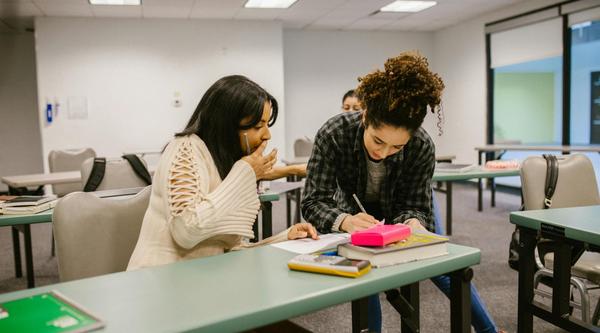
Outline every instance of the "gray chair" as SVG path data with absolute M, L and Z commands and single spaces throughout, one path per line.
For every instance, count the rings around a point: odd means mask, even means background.
M 593 166 L 588 158 L 581 154 L 558 156 L 559 168 L 558 179 L 552 201 L 551 208 L 559 208 L 596 205 L 600 205 L 600 197 Z M 581 302 L 571 302 L 571 306 L 581 309 L 582 315 L 582 320 L 589 323 L 598 323 L 600 307 L 599 301 L 593 315 L 590 319 L 590 303 L 589 290 L 598 288 L 600 281 L 600 253 L 585 252 L 571 269 L 571 284 L 579 293 Z M 546 160 L 540 156 L 531 156 L 522 163 L 521 170 L 521 178 L 524 210 L 544 209 L 546 167 Z M 544 256 L 543 261 L 536 257 L 538 269 L 534 276 L 534 293 L 543 297 L 551 297 L 551 293 L 537 288 L 543 277 L 553 277 L 553 254 L 549 253 Z
M 54 210 L 53 220 L 57 251 L 59 274 L 60 281 L 67 281 L 116 272 L 125 271 L 139 235 L 144 215 L 148 206 L 152 186 L 148 186 L 134 196 L 123 198 L 99 198 L 92 193 L 76 192 L 66 196 L 60 200 Z
M 105 173 L 103 178 L 96 191 L 124 188 L 143 187 L 148 186 L 141 178 L 137 176 L 130 164 L 124 159 L 118 158 L 120 159 L 107 159 L 106 162 Z M 95 159 L 92 158 L 85 160 L 81 166 L 81 172 L 83 183 L 86 183 L 92 171 L 94 160 Z M 142 159 L 140 159 L 146 168 L 147 168 L 146 162 Z
M 301 157 L 310 157 L 312 150 L 313 146 L 313 142 L 307 138 L 303 138 L 295 140 L 294 145 L 294 155 L 296 158 Z
M 49 151 L 48 159 L 50 172 L 79 171 L 83 162 L 88 159 L 96 157 L 95 151 L 91 148 L 86 148 L 84 149 L 56 150 Z M 52 185 L 53 193 L 60 197 L 72 192 L 83 190 L 83 184 L 79 182 L 77 183 Z

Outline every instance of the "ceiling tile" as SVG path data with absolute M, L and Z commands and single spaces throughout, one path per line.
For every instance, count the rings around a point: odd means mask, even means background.
M 273 20 L 275 19 L 286 11 L 286 9 L 263 9 L 247 8 L 243 8 L 238 10 L 234 17 L 236 19 L 254 19 Z
M 0 32 L 10 32 L 13 30 L 8 26 L 7 26 L 1 19 L 0 22 Z
M 321 10 L 331 10 L 345 3 L 348 0 L 299 0 L 288 9 L 293 10 L 311 9 L 312 10 L 316 9 Z
M 142 6 L 116 6 L 102 5 L 100 6 L 91 6 L 95 17 L 107 17 L 130 18 L 142 18 Z
M 14 31 L 19 31 L 30 30 L 34 29 L 34 21 L 33 17 L 29 16 L 30 17 L 10 17 L 2 18 L 2 20 L 6 26 L 7 26 Z
M 0 17 L 23 17 L 38 16 L 42 16 L 43 14 L 38 7 L 31 2 L 0 2 Z
M 500 8 L 528 0 L 438 0 L 438 5 L 415 14 L 383 13 L 371 14 L 376 12 L 383 6 L 394 0 L 299 0 L 287 9 L 270 10 L 248 9 L 242 7 L 247 0 L 142 0 L 142 6 L 90 6 L 87 0 L 0 0 L 0 18 L 6 17 L 29 18 L 33 16 L 76 16 L 156 18 L 241 19 L 266 20 L 280 20 L 286 29 L 332 29 L 381 30 L 430 31 L 444 28 Z
M 190 13 L 190 18 L 199 18 L 222 19 L 231 19 L 235 16 L 236 12 L 242 8 L 246 0 L 223 0 L 219 1 L 209 0 L 196 0 L 192 9 Z
M 42 11 L 44 15 L 49 16 L 65 16 L 84 17 L 88 17 L 93 16 L 93 13 L 91 7 L 87 1 L 79 0 L 35 0 L 36 6 Z
M 350 25 L 343 28 L 345 30 L 376 30 L 383 26 L 391 24 L 396 22 L 396 20 L 384 19 L 363 18 L 365 19 L 360 19 L 356 21 Z
M 310 24 L 307 28 L 307 29 L 312 30 L 320 30 L 325 29 L 340 30 L 347 26 L 351 25 L 356 20 L 352 19 L 339 19 L 335 20 L 333 19 L 330 19 L 326 20 L 319 20 Z
M 142 4 L 142 11 L 143 17 L 148 18 L 188 18 L 192 10 L 194 4 L 194 0 L 172 0 L 167 2 L 163 0 L 162 1 L 156 0 L 148 1 L 150 0 L 143 0 Z

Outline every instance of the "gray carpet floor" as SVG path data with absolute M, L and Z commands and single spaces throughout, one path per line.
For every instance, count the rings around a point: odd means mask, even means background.
M 483 212 L 477 212 L 477 192 L 475 187 L 470 184 L 459 184 L 454 185 L 453 228 L 452 242 L 481 249 L 482 255 L 481 264 L 474 267 L 474 282 L 498 327 L 508 332 L 516 332 L 517 310 L 517 273 L 509 268 L 507 264 L 508 245 L 513 227 L 508 220 L 509 213 L 519 209 L 520 199 L 518 195 L 499 192 L 496 199 L 496 207 L 490 207 L 489 193 L 486 193 Z M 420 284 L 421 305 L 421 332 L 449 332 L 449 301 L 429 280 Z M 51 225 L 45 223 L 32 226 L 33 250 L 36 280 L 36 284 L 40 286 L 58 282 L 57 259 L 50 256 Z M 350 304 L 347 303 L 295 318 L 294 322 L 314 332 L 351 332 Z M 0 251 L 5 254 L 0 257 L 0 293 L 27 288 L 25 278 L 15 279 L 10 228 L 0 228 Z M 400 332 L 400 317 L 381 295 L 383 310 L 383 320 L 384 332 Z M 274 231 L 283 230 L 285 223 L 285 200 L 274 203 Z M 534 323 L 534 332 L 564 332 L 562 330 L 535 318 Z M 436 193 L 442 214 L 445 217 L 445 194 Z M 593 307 L 598 300 L 598 291 L 592 297 Z

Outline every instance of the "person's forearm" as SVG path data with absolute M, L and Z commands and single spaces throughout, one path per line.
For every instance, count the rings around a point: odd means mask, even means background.
M 285 177 L 292 176 L 306 176 L 306 164 L 302 165 L 292 165 L 281 167 L 275 167 L 262 178 L 265 180 L 273 180 Z

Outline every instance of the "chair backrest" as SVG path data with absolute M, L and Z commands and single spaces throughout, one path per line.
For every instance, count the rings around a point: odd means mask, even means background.
M 303 138 L 295 140 L 294 145 L 294 153 L 295 157 L 310 157 L 312 150 L 313 146 L 313 142 L 309 140 L 306 138 Z
M 124 159 L 107 159 L 104 176 L 96 191 L 107 190 L 123 188 L 144 187 L 148 185 L 135 173 L 129 162 Z M 94 162 L 94 158 L 92 158 L 84 161 L 81 167 L 81 172 L 83 184 L 86 183 L 91 174 Z M 146 162 L 142 159 L 139 160 L 143 163 L 146 168 L 147 168 Z
M 60 281 L 66 281 L 122 271 L 126 270 L 128 263 L 137 241 L 145 212 L 148 206 L 152 186 L 148 186 L 134 196 L 125 198 L 99 198 L 92 193 L 78 192 L 70 194 L 59 200 L 54 210 L 53 217 L 53 222 Z
M 592 163 L 585 155 L 579 154 L 558 156 L 559 168 L 558 177 L 555 191 L 552 200 L 552 208 L 572 207 L 594 205 L 600 204 L 600 199 L 594 169 Z M 540 209 L 544 208 L 546 170 L 546 161 L 542 156 L 530 156 L 522 164 L 520 169 L 524 206 L 524 210 Z
M 95 151 L 91 148 L 87 148 L 83 149 L 63 150 L 53 150 L 49 152 L 48 159 L 50 172 L 79 171 L 83 162 L 87 159 L 96 157 Z M 61 184 L 51 186 L 54 193 L 55 194 L 60 197 L 72 192 L 83 190 L 83 185 L 80 181 L 79 183 Z

